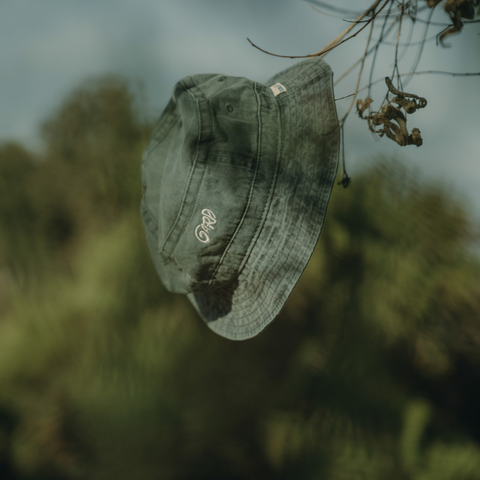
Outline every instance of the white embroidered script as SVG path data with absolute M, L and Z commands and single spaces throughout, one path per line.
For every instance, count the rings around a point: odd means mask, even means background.
M 209 243 L 210 241 L 208 234 L 209 231 L 214 229 L 213 225 L 216 224 L 216 217 L 212 211 L 208 209 L 203 209 L 201 213 L 203 217 L 202 219 L 202 223 L 197 226 L 195 230 L 195 235 L 198 240 L 203 243 Z

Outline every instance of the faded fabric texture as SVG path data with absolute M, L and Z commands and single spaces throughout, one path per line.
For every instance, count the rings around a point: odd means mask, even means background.
M 208 326 L 219 335 L 236 340 L 247 339 L 259 333 L 278 315 L 308 263 L 321 232 L 338 165 L 339 131 L 333 92 L 332 71 L 321 58 L 313 58 L 299 63 L 275 76 L 265 85 L 244 78 L 204 74 L 187 77 L 176 84 L 170 102 L 157 124 L 143 155 L 142 172 L 144 194 L 141 211 L 151 255 L 160 278 L 169 290 L 186 294 Z

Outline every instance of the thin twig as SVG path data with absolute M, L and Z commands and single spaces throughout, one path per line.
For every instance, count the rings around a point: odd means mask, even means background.
M 355 21 L 356 22 L 351 25 L 343 32 L 319 51 L 316 55 L 325 55 L 329 51 L 335 46 L 339 45 L 349 39 L 356 35 L 353 35 L 342 41 L 341 41 L 356 25 L 359 22 L 366 16 L 370 14 L 375 12 L 375 10 L 381 2 L 383 0 L 376 0 L 372 6 L 368 9 L 363 12 Z M 390 0 L 386 0 L 385 4 L 384 4 L 376 15 L 373 15 L 370 21 L 372 21 L 377 14 L 383 9 Z M 357 34 L 366 27 L 368 24 L 367 22 L 357 33 Z
M 430 71 L 412 72 L 407 75 L 411 75 L 432 74 L 442 74 L 456 76 L 480 76 L 480 72 L 468 73 L 464 73 L 448 72 L 444 71 L 428 70 Z
M 411 46 L 413 33 L 414 27 L 414 22 L 411 22 L 410 27 L 410 29 L 407 40 L 403 45 L 400 41 L 398 45 L 404 47 L 402 51 L 399 56 L 399 62 L 403 59 L 410 46 Z
M 395 25 L 395 22 L 392 22 L 385 33 L 383 33 L 378 41 L 377 41 L 375 46 L 370 49 L 367 53 L 367 57 L 368 56 L 375 50 L 379 48 L 377 47 L 385 40 L 383 40 L 390 32 Z M 361 58 L 355 62 L 341 75 L 335 80 L 334 85 L 335 86 L 344 78 L 358 65 L 362 62 L 363 58 Z
M 398 49 L 401 36 L 402 22 L 404 12 L 403 8 L 402 10 L 398 21 L 399 25 L 397 35 L 397 40 L 396 42 L 395 53 L 393 71 L 391 77 L 393 81 L 393 79 L 395 75 L 395 71 L 397 72 L 398 78 L 397 76 L 399 83 L 400 81 L 400 77 L 398 74 Z
M 434 22 L 428 22 L 428 20 L 423 19 L 419 18 L 415 18 L 416 23 L 417 22 L 424 23 L 428 23 L 431 25 L 435 26 L 450 27 L 455 25 L 452 23 Z M 433 10 L 436 6 L 431 9 Z
M 427 43 L 432 41 L 436 39 L 438 35 L 439 34 L 435 34 L 424 40 L 406 43 L 404 43 L 400 42 L 399 45 L 402 46 L 408 46 L 406 47 L 415 46 L 421 46 L 424 42 Z M 385 40 L 381 42 L 385 45 L 391 46 L 395 46 L 397 42 L 393 42 Z
M 380 38 L 374 47 L 375 51 L 371 66 L 369 80 L 369 84 L 371 83 L 373 76 L 375 66 L 378 52 L 378 50 L 383 41 L 387 36 L 393 28 L 396 22 L 392 22 L 385 33 L 385 28 L 387 24 L 388 18 L 391 12 L 393 6 L 393 2 L 392 2 L 387 12 L 387 15 L 382 25 L 382 29 L 381 31 Z M 371 97 L 371 93 L 369 88 L 367 96 L 369 98 Z M 370 107 L 369 110 L 370 112 Z
M 347 98 L 348 98 L 355 95 L 355 93 L 353 93 L 342 97 L 336 98 L 335 97 L 335 101 L 341 100 Z
M 449 27 L 453 27 L 455 25 L 452 23 L 432 22 L 431 21 L 430 25 L 437 26 Z M 480 20 L 474 20 L 466 21 L 462 20 L 464 26 L 465 25 L 477 23 L 480 23 Z M 427 21 L 423 19 L 420 18 L 416 18 L 416 21 L 423 23 L 427 23 Z
M 425 27 L 424 34 L 421 44 L 421 45 L 418 51 L 413 65 L 411 69 L 411 72 L 415 72 L 416 68 L 417 68 L 423 53 L 424 46 L 426 42 L 426 37 L 428 30 L 429 27 L 431 23 L 431 19 L 433 15 L 436 6 L 434 6 L 430 11 L 427 22 Z M 406 80 L 405 85 L 407 85 L 411 79 L 411 75 L 409 75 Z
M 357 95 L 363 69 L 366 58 L 368 53 L 368 49 L 373 31 L 374 21 L 372 18 L 371 26 L 365 49 L 362 60 L 359 73 L 357 78 L 357 82 L 355 87 L 355 91 L 350 105 L 346 113 L 342 119 L 340 123 L 343 124 L 348 116 L 354 104 Z
M 438 74 L 456 76 L 480 76 L 480 72 L 468 73 L 464 73 L 450 72 L 442 71 L 430 70 L 428 71 L 412 72 L 401 74 L 404 76 L 430 74 Z M 385 78 L 383 77 L 378 79 L 359 89 L 359 93 L 360 92 L 380 82 L 385 82 Z
M 369 23 L 371 20 L 372 19 L 362 20 L 353 20 L 341 19 L 345 22 L 355 24 L 365 23 Z
M 374 14 L 372 16 L 367 23 L 361 27 L 358 31 L 347 38 L 343 39 L 357 24 L 361 20 L 367 15 L 375 11 L 376 7 L 380 4 L 382 0 L 376 0 L 374 4 L 369 9 L 364 11 L 357 19 L 356 22 L 351 25 L 343 32 L 319 51 L 317 53 L 313 54 L 298 56 L 282 55 L 269 52 L 257 46 L 248 37 L 247 39 L 253 47 L 269 55 L 284 58 L 307 58 L 319 56 L 323 57 L 329 52 L 341 44 L 358 35 L 380 12 L 391 0 L 386 0 L 383 6 Z

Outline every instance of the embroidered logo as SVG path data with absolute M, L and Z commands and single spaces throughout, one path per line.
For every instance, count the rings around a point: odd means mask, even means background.
M 276 96 L 282 93 L 287 91 L 286 87 L 280 83 L 277 83 L 270 87 L 270 88 L 274 94 Z
M 209 231 L 214 229 L 213 225 L 216 224 L 216 217 L 212 211 L 208 209 L 203 209 L 201 213 L 203 217 L 202 219 L 202 223 L 197 226 L 195 230 L 195 235 L 198 240 L 203 243 L 209 243 L 210 241 L 208 234 Z

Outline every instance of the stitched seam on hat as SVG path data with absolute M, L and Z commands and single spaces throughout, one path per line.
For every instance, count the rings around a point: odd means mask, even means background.
M 152 152 L 159 142 L 156 141 L 155 140 L 149 149 L 148 146 L 144 154 L 144 158 L 142 164 L 142 179 L 143 193 L 142 198 L 144 199 L 145 198 L 145 194 L 148 190 L 148 186 L 146 181 L 144 181 L 144 176 L 145 176 L 148 157 L 150 154 Z M 158 223 L 154 220 L 154 216 L 152 212 L 147 203 L 148 202 L 144 202 L 145 204 L 145 208 L 147 209 L 155 224 L 158 228 Z
M 169 122 L 163 121 L 162 123 L 162 118 L 158 121 L 154 128 L 152 136 L 153 137 L 160 132 L 159 138 L 154 138 L 148 143 L 144 153 L 142 157 L 141 169 L 142 173 L 142 177 L 143 195 L 147 191 L 148 187 L 145 177 L 148 161 L 148 157 L 158 144 L 163 141 L 170 131 L 176 124 L 180 119 L 178 115 L 174 115 L 172 119 L 169 120 Z M 172 101 L 171 99 L 165 110 L 166 111 L 170 106 Z M 149 207 L 147 205 L 146 208 L 150 211 Z
M 231 165 L 232 161 L 224 162 L 218 160 L 224 158 L 227 159 L 231 159 L 233 158 L 248 162 L 256 157 L 252 154 L 241 154 L 236 152 L 232 153 L 231 151 L 217 149 L 216 148 L 211 157 L 213 159 L 208 163 L 218 163 Z M 236 167 L 249 169 L 250 167 L 243 164 L 235 164 Z
M 319 200 L 319 204 L 313 208 L 317 215 L 323 217 L 320 227 L 317 240 L 311 243 L 317 244 L 321 235 L 326 219 L 326 215 L 333 185 L 329 193 L 323 193 Z M 245 325 L 245 327 L 255 324 L 253 327 L 243 332 L 242 333 L 241 337 L 250 336 L 253 332 L 262 330 L 271 324 L 271 320 L 268 324 L 258 324 L 253 321 Z M 322 174 L 321 183 L 328 183 L 333 184 L 336 174 L 337 169 L 330 167 Z M 314 246 L 311 253 L 308 257 L 307 261 L 298 278 L 297 282 L 303 274 L 315 249 Z M 281 308 L 277 311 L 276 315 L 278 315 L 285 306 L 288 299 L 294 290 L 292 289 L 283 303 Z M 272 299 L 269 304 L 261 304 L 264 308 L 263 311 L 267 311 L 274 301 Z M 225 331 L 233 330 L 227 328 Z M 287 258 L 291 256 L 289 254 Z M 296 240 L 297 244 L 298 240 Z
M 140 211 L 141 209 L 141 213 L 142 215 L 144 210 L 145 212 L 145 213 L 148 217 L 148 218 L 157 228 L 158 230 L 158 225 L 155 221 L 150 211 L 146 205 L 144 199 L 143 197 L 140 205 L 141 205 Z M 148 227 L 151 233 L 157 238 L 156 232 L 155 232 L 149 227 Z
M 152 221 L 156 226 L 158 229 L 158 223 L 155 221 L 153 213 L 148 206 L 145 201 L 145 196 L 142 196 L 142 202 L 144 203 L 146 211 L 147 211 Z
M 173 93 L 172 97 L 164 109 L 159 119 L 154 126 L 151 137 L 153 141 L 158 142 L 163 140 L 168 132 L 171 128 L 179 119 L 178 115 L 173 115 L 173 119 L 165 116 L 171 109 L 171 113 L 175 110 L 171 107 L 175 103 L 173 100 Z
M 196 153 L 195 157 L 184 193 L 182 200 L 180 209 L 174 222 L 167 235 L 159 252 L 164 252 L 165 247 L 183 212 L 187 195 L 189 191 L 193 176 L 196 169 L 197 162 L 199 154 L 199 145 L 202 133 L 202 123 L 199 106 L 198 100 L 186 87 L 182 81 L 180 81 L 186 92 L 194 99 L 197 109 L 198 118 L 199 124 L 199 131 L 196 146 Z M 178 241 L 177 241 L 171 250 L 173 252 Z
M 330 166 L 327 165 L 321 176 L 320 184 L 326 183 L 330 183 L 330 188 L 328 192 L 322 192 L 317 205 L 312 209 L 312 216 L 316 216 L 323 211 L 323 217 L 319 235 L 320 236 L 322 230 L 325 222 L 326 212 L 331 194 L 338 167 L 338 139 L 332 146 L 331 143 L 323 144 L 322 153 L 326 148 L 331 150 L 333 155 L 329 155 L 325 153 L 318 155 L 322 158 L 328 158 L 332 156 Z M 253 321 L 246 325 L 237 327 L 228 325 L 222 325 L 218 330 L 227 333 L 229 338 L 241 339 L 250 337 L 252 333 L 262 330 L 267 326 L 263 323 L 253 325 Z M 330 102 L 322 102 L 328 113 L 328 117 L 323 120 L 328 124 L 330 119 L 338 121 L 336 118 L 336 112 L 335 108 L 330 108 L 335 105 L 333 89 L 329 92 Z M 326 98 L 325 93 L 328 90 L 328 85 L 322 85 L 318 96 Z M 271 304 L 263 305 L 262 314 L 266 312 Z M 252 277 L 254 270 L 253 266 L 248 274 L 247 279 Z M 238 334 L 238 328 L 241 329 L 247 327 L 247 330 Z M 329 133 L 334 134 L 335 128 Z M 322 109 L 322 104 L 318 106 Z M 314 111 L 313 116 L 317 116 Z M 338 138 L 338 128 L 336 132 Z M 211 328 L 215 331 L 218 329 Z M 293 98 L 290 102 L 294 102 Z
M 174 116 L 174 118 L 169 121 L 169 123 L 166 122 L 161 126 L 160 131 L 157 131 L 159 138 L 153 138 L 154 143 L 159 143 L 165 139 L 169 132 L 173 127 L 180 119 L 178 116 Z M 155 132 L 152 134 L 155 135 Z
M 208 101 L 200 88 L 192 88 L 187 90 L 187 93 L 194 99 L 196 103 L 199 121 L 199 136 L 197 139 L 197 151 L 190 175 L 188 184 L 182 202 L 182 207 L 179 216 L 180 218 L 183 208 L 185 202 L 185 198 L 190 188 L 194 174 L 197 169 L 197 166 L 199 154 L 199 144 L 202 137 L 202 124 L 199 103 L 197 97 L 193 92 L 197 89 L 201 95 L 201 99 L 205 101 L 208 106 Z M 196 211 L 194 207 L 193 207 L 190 212 L 182 230 L 179 234 L 177 240 L 170 250 L 169 257 L 177 266 L 180 271 L 181 271 L 190 279 L 190 275 L 185 271 L 183 269 L 177 261 L 173 254 L 189 223 Z M 200 189 L 203 182 L 208 164 L 208 162 L 206 162 L 202 172 L 200 180 L 198 184 L 197 194 Z M 214 140 L 215 136 L 214 131 L 215 127 L 213 124 L 213 130 L 211 140 Z M 197 204 L 197 196 L 195 196 L 195 207 Z M 181 82 L 184 88 L 187 87 Z M 206 155 L 208 157 L 208 149 Z
M 248 329 L 241 334 L 247 336 L 251 333 L 255 331 L 259 328 L 264 328 L 264 326 L 260 327 L 255 319 L 251 319 L 253 320 L 247 324 L 244 324 L 243 327 Z M 284 117 L 280 114 L 281 128 L 280 130 L 282 134 L 287 127 L 284 121 Z M 285 107 L 285 115 L 288 111 L 288 116 L 292 116 L 292 114 L 297 115 L 297 110 L 287 109 Z M 277 165 L 275 179 L 275 186 L 278 178 L 278 174 L 279 170 L 280 162 L 277 162 Z M 283 153 L 282 149 L 281 140 L 279 143 L 279 156 Z M 292 128 L 293 122 L 290 117 L 290 121 L 286 123 Z M 228 326 L 224 329 L 227 331 L 232 330 L 233 332 L 236 328 L 229 328 Z M 259 256 L 265 247 L 266 246 L 262 246 L 259 252 Z M 295 103 L 295 99 L 291 99 L 290 103 Z M 288 211 L 285 211 L 283 215 L 285 217 Z M 248 328 L 249 325 L 250 327 L 253 323 L 255 325 L 251 328 Z M 262 230 L 264 226 L 266 222 L 263 223 Z M 288 151 L 286 157 L 288 159 Z M 271 197 L 273 199 L 273 191 Z M 278 263 L 278 259 L 277 259 L 275 263 Z M 251 271 L 254 271 L 253 266 Z M 283 135 L 282 138 L 283 141 Z
M 322 193 L 319 199 L 319 203 L 315 206 L 314 206 L 312 211 L 316 212 L 322 219 L 317 239 L 315 243 L 318 242 L 325 223 L 327 210 L 333 187 L 333 183 L 336 176 L 338 165 L 338 146 L 334 149 L 336 152 L 336 158 L 323 170 L 319 184 L 328 184 L 332 186 Z M 254 327 L 242 332 L 239 338 L 248 336 L 253 332 L 264 329 L 267 325 L 260 325 L 256 324 Z M 334 114 L 330 107 L 335 105 L 332 97 L 331 105 L 327 105 L 327 107 L 329 114 Z M 325 150 L 327 144 L 323 144 L 323 149 L 322 157 L 326 157 Z M 288 298 L 294 290 L 292 289 L 281 307 L 283 308 Z M 271 303 L 263 307 L 265 312 L 271 304 Z M 246 327 L 256 322 L 253 321 L 243 326 Z M 223 331 L 233 331 L 235 329 L 227 328 Z M 322 89 L 322 93 L 326 89 L 325 85 Z M 297 280 L 297 281 L 303 273 L 304 268 Z
M 151 148 L 145 151 L 143 156 L 142 165 L 141 172 L 142 170 L 142 186 L 143 190 L 142 195 L 142 202 L 145 198 L 145 195 L 148 189 L 148 187 L 147 183 L 145 179 L 146 172 L 146 168 L 148 156 L 151 152 L 155 146 L 157 144 L 153 144 Z M 150 213 L 152 216 L 152 213 L 149 208 L 146 206 L 145 207 Z
M 247 213 L 250 206 L 253 194 L 253 191 L 259 167 L 261 146 L 262 131 L 261 110 L 261 100 L 257 90 L 257 83 L 253 83 L 253 88 L 257 102 L 257 118 L 258 122 L 257 141 L 256 163 L 255 170 L 251 185 L 247 203 L 244 209 L 241 219 L 221 257 L 209 279 L 208 284 L 210 286 L 221 264 L 237 235 L 244 222 Z
M 239 335 L 235 335 L 239 338 L 244 338 L 250 336 L 251 333 L 256 331 L 261 330 L 267 326 L 263 324 L 259 325 L 259 324 L 252 320 L 250 323 L 243 326 L 243 327 L 248 329 L 244 331 Z M 331 173 L 331 168 L 327 167 L 322 173 L 322 175 L 320 183 L 322 184 L 323 180 L 326 176 L 330 177 L 332 182 L 334 181 L 336 170 Z M 325 204 L 326 194 L 324 191 L 319 200 L 319 205 L 313 207 L 315 211 L 321 212 Z M 222 330 L 228 332 L 234 332 L 236 328 L 229 328 L 227 327 Z M 267 310 L 270 305 L 269 303 L 266 307 L 264 304 L 264 311 Z M 295 110 L 294 112 L 290 111 L 290 114 L 294 113 L 296 115 L 298 112 Z M 247 327 L 253 324 L 256 324 L 251 328 Z M 325 220 L 323 217 L 322 226 Z M 315 187 L 312 184 L 311 189 Z M 303 192 L 302 197 L 305 196 Z M 294 102 L 293 98 L 291 102 Z M 288 296 L 290 296 L 291 292 L 290 293 Z M 284 303 L 282 307 L 283 309 Z
M 251 255 L 252 251 L 256 244 L 266 223 L 266 217 L 270 208 L 279 173 L 282 153 L 283 130 L 282 119 L 280 112 L 280 106 L 278 106 L 278 117 L 280 120 L 280 124 L 277 146 L 277 151 L 274 174 L 265 206 L 262 213 L 262 220 L 256 230 L 251 243 L 246 253 L 245 258 L 240 269 L 242 271 Z
M 172 247 L 171 250 L 171 256 L 172 258 L 178 266 L 180 270 L 184 271 L 177 262 L 175 258 L 173 257 L 173 253 L 182 237 L 189 223 L 196 211 L 196 207 L 198 198 L 198 195 L 195 195 L 195 201 L 182 230 L 178 235 L 178 239 Z M 194 163 L 192 167 L 191 174 L 189 181 L 188 188 L 186 191 L 186 194 L 190 189 L 191 180 L 195 174 L 194 173 L 197 169 L 197 163 L 199 151 L 198 143 L 199 143 L 202 136 L 201 133 L 197 141 L 197 152 Z M 208 162 L 205 162 L 203 169 L 201 173 L 201 177 L 198 183 L 197 194 L 200 190 L 205 176 L 206 171 L 208 167 Z M 202 127 L 201 118 L 199 109 L 199 105 L 196 98 L 189 90 L 189 94 L 196 100 L 197 104 L 197 108 L 199 113 L 200 132 Z M 184 199 L 182 199 L 182 211 L 183 209 Z M 209 150 L 207 149 L 206 157 L 208 157 Z M 212 141 L 215 137 L 213 132 L 212 137 Z M 205 97 L 204 97 L 206 102 L 208 102 Z M 188 275 L 185 271 L 184 274 Z
M 304 83 L 300 84 L 294 89 L 288 89 L 285 93 L 280 96 L 284 98 L 279 97 L 278 100 L 280 102 L 296 92 L 317 78 L 321 77 L 325 74 L 332 74 L 331 70 L 327 64 L 323 64 L 312 63 L 304 72 L 304 76 L 308 76 L 308 81 Z M 281 73 L 286 73 L 290 70 L 295 70 L 296 64 L 289 69 Z M 320 65 L 320 71 L 318 68 Z

